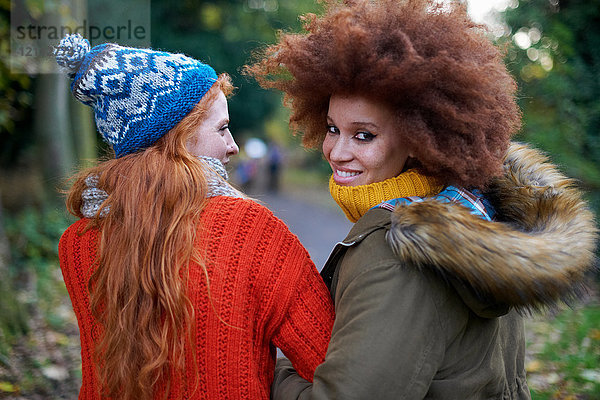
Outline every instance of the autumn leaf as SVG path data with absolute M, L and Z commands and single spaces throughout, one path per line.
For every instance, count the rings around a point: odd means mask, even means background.
M 1 381 L 0 382 L 0 392 L 14 392 L 18 391 L 18 387 L 9 382 Z

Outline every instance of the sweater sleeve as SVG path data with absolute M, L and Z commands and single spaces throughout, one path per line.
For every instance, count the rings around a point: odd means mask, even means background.
M 281 349 L 284 354 L 288 357 L 300 375 L 307 380 L 312 381 L 315 368 L 323 362 L 329 342 L 334 319 L 334 314 L 331 296 L 311 260 L 306 255 L 300 267 L 299 279 L 284 317 L 272 340 L 273 344 Z
M 69 227 L 63 234 L 59 243 L 59 254 L 60 266 L 65 284 L 78 322 L 81 350 L 81 370 L 82 374 L 79 398 L 92 399 L 100 399 L 99 388 L 96 376 L 96 369 L 93 359 L 95 342 L 99 335 L 99 328 L 91 312 L 90 301 L 88 291 L 88 282 L 93 270 L 93 266 L 96 259 L 96 251 L 98 240 L 98 231 L 93 229 L 82 233 L 90 220 L 81 219 Z

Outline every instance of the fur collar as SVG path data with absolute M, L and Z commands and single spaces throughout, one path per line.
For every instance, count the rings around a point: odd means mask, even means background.
M 485 194 L 497 210 L 498 222 L 489 222 L 473 215 L 465 208 L 432 200 L 396 207 L 392 215 L 391 228 L 387 235 L 388 242 L 399 259 L 424 268 L 433 268 L 455 285 L 471 288 L 476 298 L 490 304 L 504 304 L 523 309 L 537 309 L 574 296 L 584 279 L 584 275 L 593 268 L 597 231 L 593 215 L 570 179 L 565 178 L 541 153 L 522 144 L 513 143 L 508 150 L 504 163 L 505 174 L 494 180 Z M 473 299 L 464 299 L 471 304 Z

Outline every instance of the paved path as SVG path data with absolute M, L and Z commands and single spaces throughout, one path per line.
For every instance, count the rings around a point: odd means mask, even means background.
M 329 207 L 286 194 L 253 194 L 252 196 L 262 202 L 289 226 L 290 230 L 299 237 L 300 241 L 308 251 L 316 266 L 320 270 L 323 266 L 335 244 L 345 238 L 353 224 L 346 218 L 341 210 L 334 205 Z

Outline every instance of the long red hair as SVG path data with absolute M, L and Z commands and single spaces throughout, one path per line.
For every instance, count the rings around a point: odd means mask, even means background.
M 228 75 L 222 74 L 206 95 L 182 121 L 152 146 L 143 151 L 103 162 L 78 174 L 67 198 L 67 208 L 73 214 L 81 218 L 82 192 L 86 187 L 85 178 L 91 174 L 99 177 L 98 187 L 110 194 L 102 206 L 110 211 L 104 218 L 97 217 L 90 222 L 90 227 L 99 229 L 101 233 L 96 268 L 89 281 L 90 307 L 101 328 L 95 350 L 95 362 L 103 396 L 122 399 L 149 399 L 158 394 L 158 387 L 167 395 L 171 378 L 191 368 L 196 369 L 195 360 L 185 360 L 185 347 L 193 344 L 192 328 L 194 319 L 194 310 L 187 296 L 187 268 L 191 261 L 203 265 L 195 246 L 199 218 L 206 201 L 207 183 L 201 162 L 186 150 L 186 144 L 198 123 L 202 120 L 221 90 L 228 96 L 233 88 Z

